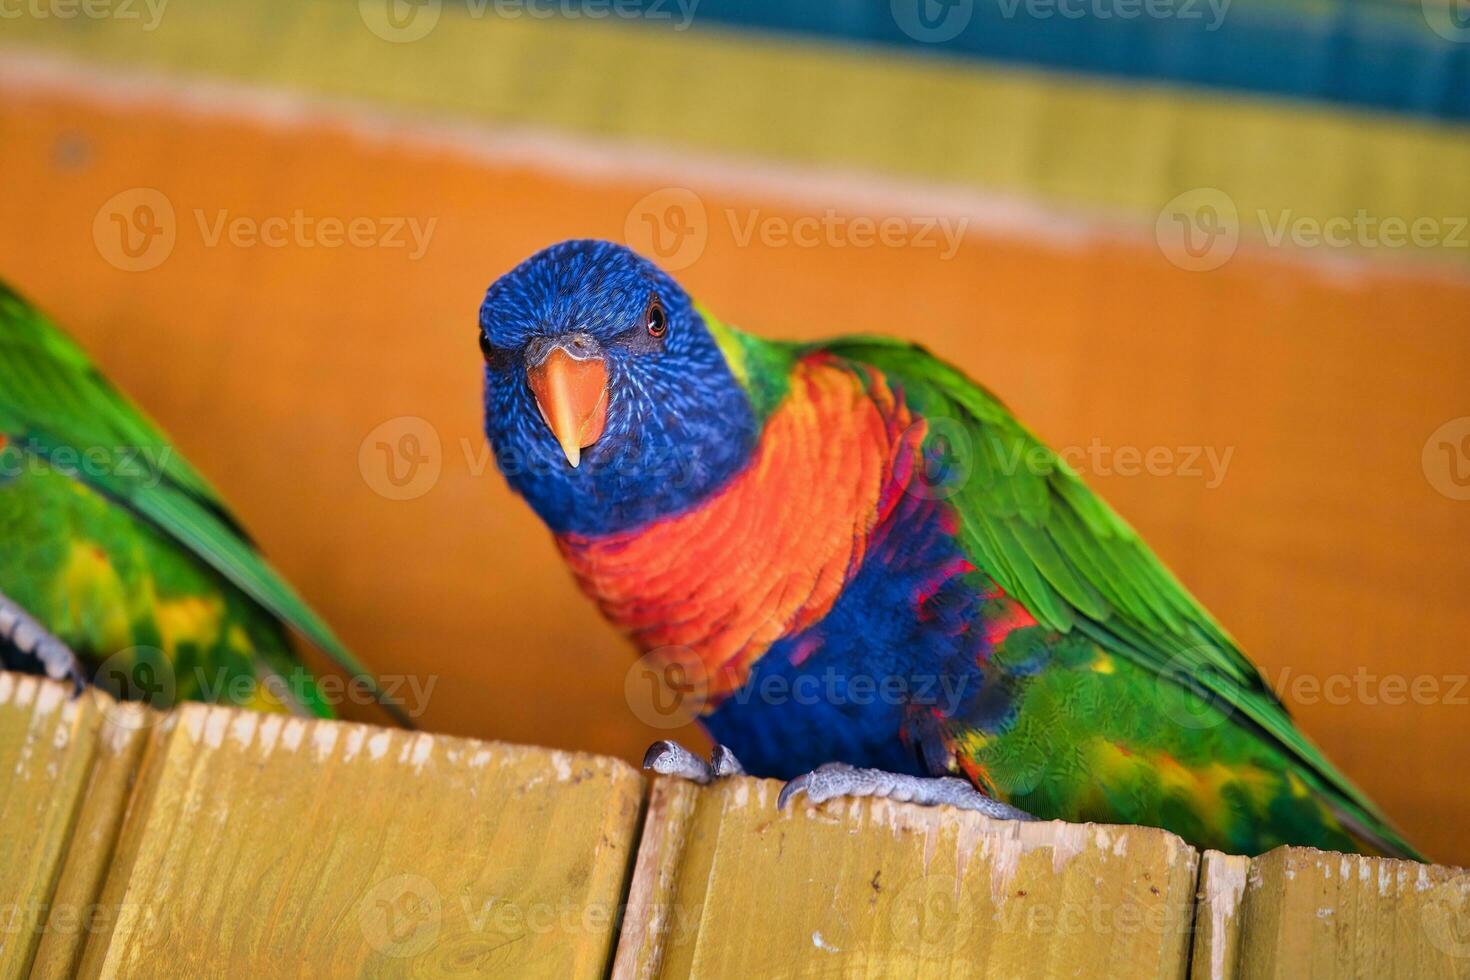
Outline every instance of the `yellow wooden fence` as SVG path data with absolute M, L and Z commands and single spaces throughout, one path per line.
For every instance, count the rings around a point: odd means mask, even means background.
M 19 977 L 752 977 L 1023 976 L 1470 977 L 1470 871 L 1284 847 L 1255 859 L 1199 852 L 1169 833 L 1149 828 L 991 821 L 977 814 L 866 799 L 776 810 L 776 782 L 741 778 L 706 787 L 644 775 L 617 759 L 335 722 L 312 721 L 192 704 L 165 715 L 29 677 L 0 677 L 0 979 Z

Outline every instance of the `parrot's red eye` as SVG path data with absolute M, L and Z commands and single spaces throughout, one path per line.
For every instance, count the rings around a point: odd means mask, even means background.
M 646 328 L 649 335 L 655 338 L 661 338 L 667 333 L 667 318 L 660 302 L 655 298 L 651 303 L 646 315 Z

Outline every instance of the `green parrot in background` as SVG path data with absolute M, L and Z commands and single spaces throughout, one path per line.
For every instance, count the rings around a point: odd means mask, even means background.
M 99 372 L 81 348 L 17 294 L 0 283 L 0 664 L 9 669 L 37 671 L 165 708 L 186 699 L 329 717 L 333 714 L 317 683 L 300 663 L 288 640 L 286 626 L 294 627 L 376 694 L 371 678 L 327 626 L 263 558 L 213 489 L 153 424 Z

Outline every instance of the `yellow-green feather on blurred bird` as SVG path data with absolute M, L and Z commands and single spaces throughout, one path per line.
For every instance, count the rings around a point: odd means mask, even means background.
M 15 292 L 0 283 L 0 665 L 94 683 L 120 696 L 166 707 L 183 700 L 214 701 L 258 709 L 331 716 L 332 709 L 292 648 L 286 629 L 292 627 L 376 693 L 371 676 L 323 621 L 264 559 L 213 489 L 149 419 L 101 374 L 80 347 Z M 402 723 L 408 722 L 392 704 L 385 706 Z

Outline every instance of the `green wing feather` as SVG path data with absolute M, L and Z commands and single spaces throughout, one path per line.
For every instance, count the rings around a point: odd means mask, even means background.
M 65 467 L 79 479 L 151 523 L 177 545 L 210 566 L 271 614 L 297 630 L 356 678 L 373 678 L 324 622 L 259 554 L 208 482 L 176 451 L 158 428 L 100 374 L 82 349 L 4 284 L 0 282 L 0 432 L 56 466 L 91 448 L 139 450 L 131 466 Z M 392 705 L 384 704 L 400 722 L 408 722 Z
M 879 338 L 853 337 L 811 347 L 875 367 L 901 386 L 909 406 L 929 420 L 952 419 L 945 429 L 969 445 L 952 446 L 953 461 L 968 472 L 951 497 L 961 518 L 963 539 L 982 567 L 1044 625 L 1064 633 L 1076 631 L 1143 668 L 1204 694 L 1229 710 L 1232 718 L 1278 745 L 1299 766 L 1302 777 L 1329 798 L 1346 825 L 1387 851 L 1411 855 L 1415 852 L 1373 803 L 1298 730 L 1267 683 L 1226 632 L 1165 567 L 1126 522 L 1085 486 L 1076 472 L 1021 425 L 994 395 L 919 346 Z

